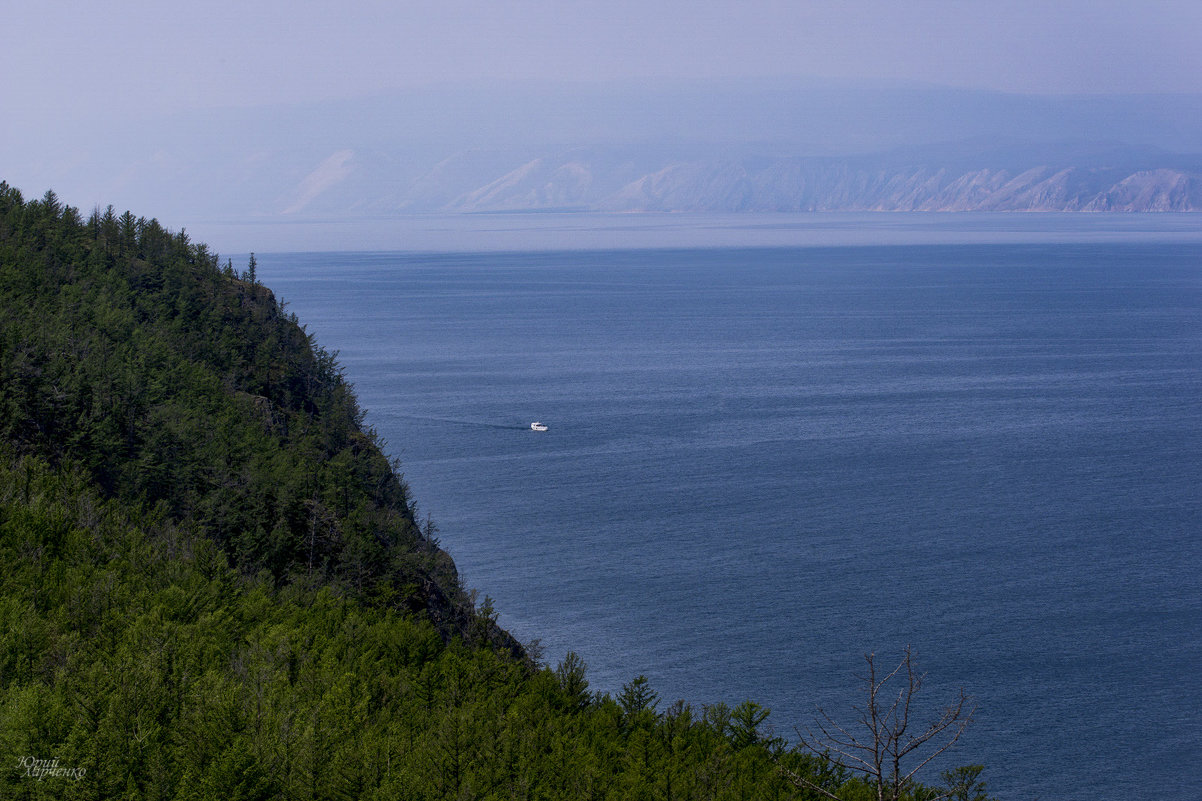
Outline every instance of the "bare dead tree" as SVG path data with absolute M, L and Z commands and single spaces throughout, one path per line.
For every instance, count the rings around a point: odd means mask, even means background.
M 925 675 L 916 672 L 910 649 L 908 645 L 898 666 L 879 678 L 874 654 L 866 654 L 867 675 L 859 677 L 865 686 L 868 701 L 864 707 L 853 707 L 859 715 L 859 726 L 849 729 L 837 723 L 820 707 L 813 726 L 797 731 L 801 747 L 863 775 L 875 788 L 878 801 L 899 801 L 914 783 L 914 778 L 921 769 L 956 743 L 972 719 L 975 708 L 974 700 L 961 689 L 954 700 L 926 723 L 916 723 L 915 697 L 921 689 Z M 790 779 L 799 786 L 808 788 L 836 801 L 841 801 L 831 791 L 787 770 Z M 925 801 L 951 798 L 954 788 L 932 796 Z

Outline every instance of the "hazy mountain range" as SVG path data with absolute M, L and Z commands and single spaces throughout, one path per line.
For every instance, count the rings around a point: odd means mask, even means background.
M 640 211 L 784 212 L 801 211 L 1202 211 L 1202 159 L 1183 161 L 1168 154 L 1112 148 L 1109 160 L 1077 157 L 1088 148 L 1065 146 L 1056 159 L 1033 151 L 1024 160 L 1001 163 L 985 151 L 974 161 L 907 158 L 902 153 L 860 158 L 740 155 L 721 153 L 700 157 L 655 160 L 636 152 L 598 148 L 577 148 L 506 162 L 496 154 L 467 151 L 450 156 L 413 181 L 388 181 L 386 164 L 372 154 L 346 150 L 333 154 L 298 184 L 298 200 L 283 212 L 328 215 L 343 212 L 380 215 L 405 212 Z
M 565 211 L 1202 211 L 1202 95 L 1106 96 L 1030 96 L 910 84 L 747 80 L 642 84 L 506 84 L 416 90 L 354 100 L 147 117 L 108 127 L 72 118 L 0 126 L 0 174 L 13 185 L 37 195 L 50 186 L 71 203 L 162 209 L 169 225 L 208 220 L 293 220 L 379 217 L 432 212 Z

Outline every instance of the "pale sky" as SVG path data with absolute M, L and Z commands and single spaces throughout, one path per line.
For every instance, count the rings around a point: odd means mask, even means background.
M 640 78 L 789 77 L 898 79 L 1025 93 L 1202 93 L 1202 1 L 1188 0 L 1115 2 L 1111 0 L 948 2 L 860 0 L 825 2 L 632 0 L 529 2 L 494 0 L 377 1 L 227 0 L 181 4 L 153 1 L 1 0 L 0 108 L 10 121 L 66 107 L 87 114 L 111 115 L 330 99 L 440 83 L 542 79 L 581 81 Z

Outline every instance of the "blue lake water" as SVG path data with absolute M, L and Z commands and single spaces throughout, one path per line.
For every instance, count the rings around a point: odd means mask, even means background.
M 928 244 L 476 252 L 260 254 L 259 275 L 340 359 L 369 414 L 469 585 L 494 598 L 503 624 L 522 640 L 540 637 L 552 664 L 570 648 L 584 656 L 593 688 L 612 691 L 641 673 L 665 699 L 763 703 L 780 735 L 812 720 L 817 705 L 850 722 L 865 651 L 893 661 L 912 643 L 932 701 L 947 701 L 961 685 L 978 699 L 976 719 L 948 764 L 984 763 L 990 789 L 1007 798 L 1202 798 L 1202 689 L 1195 676 L 1202 650 L 1202 244 L 1175 229 L 1160 236 L 1111 236 L 1095 219 L 1041 227 L 1031 241 L 967 242 L 958 232 L 914 235 Z M 544 434 L 527 430 L 533 419 L 550 425 Z

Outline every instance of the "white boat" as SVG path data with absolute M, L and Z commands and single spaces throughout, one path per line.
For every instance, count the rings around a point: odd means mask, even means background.
M 536 421 L 536 422 L 531 423 L 530 430 L 539 432 L 546 431 L 549 429 L 546 425 Z

